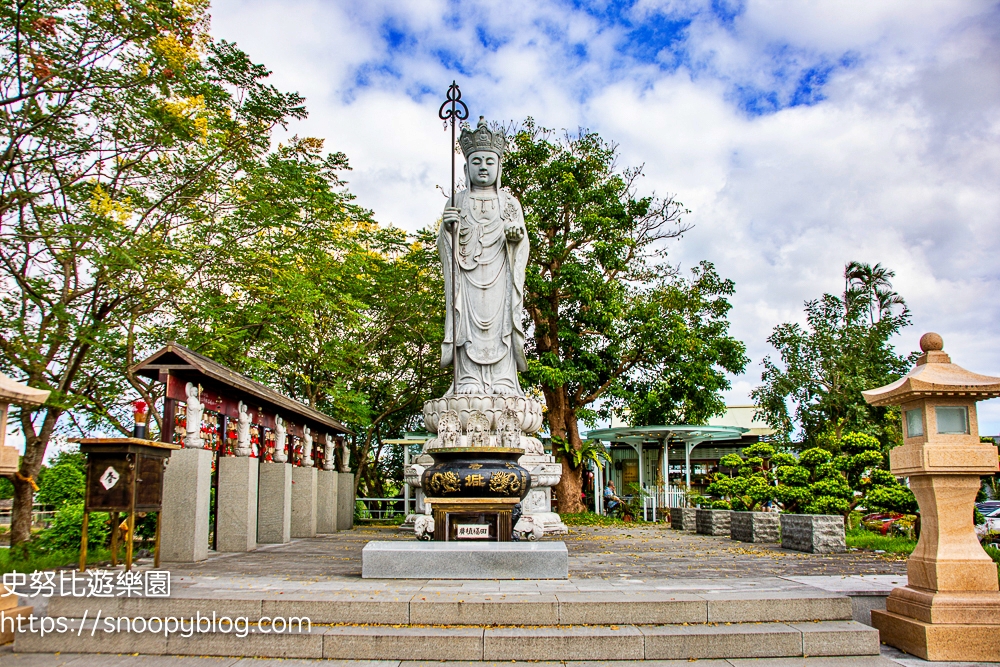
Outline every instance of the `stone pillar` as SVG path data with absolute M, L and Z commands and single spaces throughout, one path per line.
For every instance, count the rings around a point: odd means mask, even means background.
M 333 470 L 319 470 L 317 474 L 317 511 L 316 532 L 320 534 L 328 534 L 336 532 L 338 528 L 338 473 Z
M 337 486 L 338 495 L 337 510 L 337 530 L 352 530 L 354 523 L 355 496 L 354 489 L 354 473 L 349 473 L 339 472 Z
M 218 461 L 218 491 L 217 510 L 218 514 L 216 547 L 218 552 L 244 552 L 256 550 L 257 544 L 257 527 L 259 459 L 250 457 L 237 456 L 233 457 L 220 457 Z
M 262 543 L 286 543 L 290 541 L 292 485 L 292 465 L 288 463 L 260 462 L 259 467 L 259 475 L 257 521 L 257 542 Z
M 317 469 L 313 467 L 294 466 L 292 472 L 291 511 L 291 538 L 308 538 L 315 537 L 317 533 Z
M 174 450 L 164 472 L 162 510 L 159 515 L 161 539 L 160 548 L 161 560 L 165 562 L 191 563 L 206 560 L 208 556 L 210 501 L 211 495 L 211 471 L 213 451 L 198 448 Z

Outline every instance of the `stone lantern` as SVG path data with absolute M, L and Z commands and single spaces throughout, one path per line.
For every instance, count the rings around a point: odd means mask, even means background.
M 5 446 L 5 440 L 9 405 L 14 404 L 29 407 L 39 406 L 47 400 L 50 392 L 46 390 L 39 390 L 18 382 L 1 373 L 0 374 L 0 476 L 6 476 L 13 477 L 17 472 L 19 453 L 18 448 Z
M 885 611 L 872 611 L 872 623 L 880 632 L 881 641 L 928 660 L 985 661 L 1000 657 L 1000 593 L 996 565 L 979 545 L 972 520 L 975 497 L 981 485 L 980 477 L 998 472 L 998 447 L 979 442 L 976 402 L 1000 395 L 1000 378 L 978 375 L 951 363 L 938 333 L 927 333 L 919 340 L 923 353 L 910 373 L 890 385 L 862 393 L 870 405 L 901 407 L 905 443 L 889 452 L 892 474 L 907 478 L 921 510 L 921 532 L 917 546 L 907 562 L 908 586 L 893 589 L 887 600 Z
M 50 391 L 36 389 L 15 381 L 0 372 L 0 476 L 13 477 L 18 474 L 19 450 L 15 447 L 5 445 L 9 404 L 31 407 L 41 406 L 48 398 Z M 0 618 L 18 618 L 31 616 L 33 610 L 32 606 L 18 606 L 18 598 L 0 582 Z M 0 645 L 13 641 L 15 633 L 12 624 L 0 624 Z

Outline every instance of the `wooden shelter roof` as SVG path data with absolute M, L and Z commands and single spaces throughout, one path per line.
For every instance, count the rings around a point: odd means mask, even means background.
M 156 380 L 162 380 L 161 373 L 169 372 L 188 381 L 197 382 L 204 378 L 229 387 L 233 398 L 250 399 L 256 404 L 262 404 L 277 413 L 284 415 L 296 415 L 302 421 L 323 427 L 340 433 L 353 435 L 352 431 L 338 421 L 319 411 L 303 404 L 175 342 L 168 342 L 166 346 L 132 367 L 131 372 Z

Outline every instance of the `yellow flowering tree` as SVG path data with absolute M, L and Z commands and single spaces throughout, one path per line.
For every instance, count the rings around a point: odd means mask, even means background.
M 213 258 L 221 235 L 220 222 L 234 206 L 238 177 L 267 153 L 272 129 L 305 114 L 300 96 L 281 92 L 266 83 L 267 71 L 232 44 L 209 37 L 208 3 L 203 0 L 25 0 L 0 6 L 0 280 L 0 370 L 53 392 L 41 410 L 16 413 L 27 448 L 15 481 L 12 545 L 28 540 L 34 476 L 38 475 L 50 436 L 70 419 L 84 414 L 127 431 L 116 412 L 124 388 L 147 394 L 149 388 L 124 374 L 138 343 L 175 314 L 170 302 Z

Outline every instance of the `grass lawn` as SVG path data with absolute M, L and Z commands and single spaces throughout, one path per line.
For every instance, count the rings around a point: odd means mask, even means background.
M 912 540 L 904 536 L 892 535 L 883 535 L 860 528 L 854 528 L 846 532 L 847 547 L 873 551 L 882 551 L 893 554 L 908 555 L 913 551 L 916 545 L 916 540 Z
M 583 512 L 581 513 L 563 513 L 559 515 L 560 517 L 567 526 L 607 526 L 624 527 L 633 526 L 637 524 L 654 524 L 640 520 L 628 522 L 618 518 L 605 516 L 590 512 Z
M 19 559 L 13 558 L 10 549 L 0 549 L 0 574 L 16 571 L 21 572 L 30 572 L 55 568 L 78 564 L 79 560 L 79 550 L 44 554 L 29 554 L 26 559 Z M 88 550 L 87 565 L 93 565 L 110 561 L 110 549 L 92 549 Z

